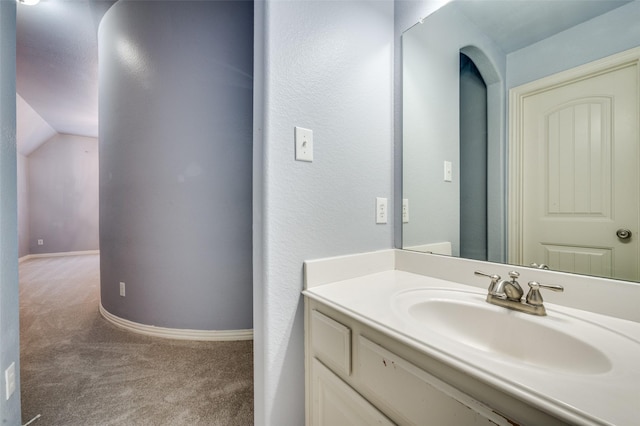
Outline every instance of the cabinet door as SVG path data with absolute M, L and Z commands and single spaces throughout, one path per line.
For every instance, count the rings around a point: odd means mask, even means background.
M 314 309 L 311 311 L 310 320 L 310 341 L 314 356 L 323 363 L 328 366 L 331 370 L 339 375 L 348 376 L 351 374 L 351 329 Z
M 361 396 L 314 357 L 311 366 L 312 396 L 311 426 L 350 426 L 395 425 Z
M 467 426 L 489 426 L 502 425 L 507 426 L 511 423 L 484 405 L 366 338 L 361 335 L 358 338 L 358 363 L 360 382 L 368 392 L 367 397 L 382 410 L 399 423 L 403 425 L 444 425 Z

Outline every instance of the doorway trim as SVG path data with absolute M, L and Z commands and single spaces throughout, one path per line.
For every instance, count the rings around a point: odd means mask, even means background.
M 509 155 L 507 187 L 508 195 L 507 239 L 508 243 L 508 264 L 523 265 L 523 217 L 524 213 L 523 206 L 524 201 L 523 196 L 524 185 L 523 174 L 524 159 L 523 140 L 523 108 L 525 100 L 529 97 L 546 91 L 551 90 L 634 64 L 640 64 L 640 46 L 604 58 L 515 87 L 509 90 L 508 122 L 509 126 L 509 141 L 508 145 Z

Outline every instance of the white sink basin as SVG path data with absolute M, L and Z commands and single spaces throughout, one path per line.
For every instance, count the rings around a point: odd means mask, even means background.
M 391 270 L 315 286 L 304 291 L 306 296 L 358 321 L 398 343 L 426 355 L 425 363 L 435 359 L 434 372 L 449 378 L 447 365 L 455 378 L 471 388 L 482 383 L 557 417 L 565 423 L 595 426 L 612 425 L 637 425 L 640 412 L 640 323 L 561 305 L 545 303 L 548 315 L 541 317 L 514 311 L 487 303 L 485 289 L 399 270 Z M 561 297 L 569 303 L 575 295 L 575 287 L 568 286 Z
M 574 374 L 601 374 L 612 369 L 612 359 L 607 352 L 619 350 L 621 345 L 638 345 L 634 341 L 591 322 L 547 308 L 549 315 L 541 317 L 514 311 L 487 303 L 484 294 L 452 289 L 425 288 L 403 291 L 395 294 L 392 301 L 393 311 L 412 328 L 436 334 L 450 341 L 484 353 L 487 357 L 528 368 L 532 367 L 543 370 Z M 594 341 L 605 345 L 601 349 L 593 345 Z

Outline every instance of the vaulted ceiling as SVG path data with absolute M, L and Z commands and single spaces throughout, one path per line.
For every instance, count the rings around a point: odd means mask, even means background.
M 25 156 L 39 145 L 33 140 L 34 135 L 45 135 L 49 132 L 42 124 L 42 120 L 57 133 L 66 133 L 94 137 L 98 137 L 98 65 L 97 32 L 100 20 L 114 1 L 102 0 L 41 0 L 39 4 L 32 6 L 17 3 L 17 69 L 17 92 L 24 102 L 18 101 L 18 149 Z M 35 118 L 34 113 L 42 119 L 24 120 L 25 115 Z

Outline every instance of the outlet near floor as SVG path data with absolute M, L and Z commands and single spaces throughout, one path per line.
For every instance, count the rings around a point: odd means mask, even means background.
M 120 282 L 119 285 L 120 296 L 125 297 L 126 292 L 125 289 L 125 284 L 124 282 Z
M 10 366 L 5 370 L 5 374 L 6 396 L 7 401 L 15 391 L 16 387 L 15 364 L 13 361 Z
M 386 224 L 387 222 L 387 198 L 376 197 L 376 223 L 379 224 Z

